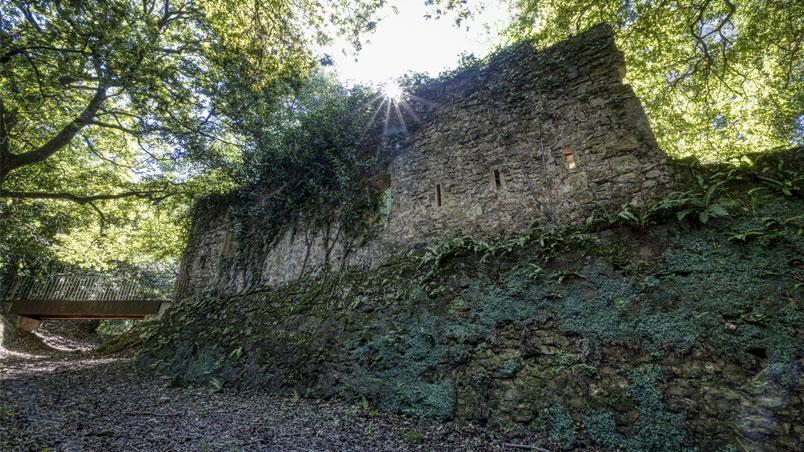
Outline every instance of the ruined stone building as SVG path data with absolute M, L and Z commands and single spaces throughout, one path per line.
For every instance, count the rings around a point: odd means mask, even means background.
M 640 102 L 629 86 L 622 83 L 625 72 L 624 56 L 616 47 L 610 26 L 600 25 L 540 52 L 527 43 L 512 47 L 491 58 L 487 66 L 419 90 L 415 94 L 433 107 L 431 113 L 414 131 L 407 133 L 388 164 L 370 182 L 381 190 L 390 189 L 393 198 L 388 221 L 373 238 L 362 243 L 347 242 L 336 224 L 325 232 L 299 225 L 287 229 L 274 245 L 258 250 L 260 268 L 241 268 L 228 264 L 244 244 L 235 239 L 232 209 L 223 209 L 215 218 L 195 219 L 177 288 L 177 299 L 207 294 L 236 294 L 259 288 L 274 287 L 319 271 L 324 265 L 376 267 L 389 257 L 427 246 L 459 233 L 482 237 L 495 237 L 525 229 L 531 220 L 538 217 L 551 224 L 582 222 L 597 205 L 618 206 L 627 201 L 639 206 L 668 187 L 671 178 L 665 155 L 658 147 Z

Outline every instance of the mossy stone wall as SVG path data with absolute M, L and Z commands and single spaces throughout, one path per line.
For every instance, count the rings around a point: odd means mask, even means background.
M 542 432 L 567 447 L 594 445 L 611 450 L 640 451 L 739 450 L 738 440 L 751 450 L 792 451 L 804 449 L 804 269 L 802 265 L 804 201 L 780 198 L 740 205 L 742 194 L 721 202 L 744 214 L 711 220 L 705 228 L 673 223 L 635 231 L 622 227 L 597 232 L 536 230 L 511 251 L 489 255 L 464 252 L 444 259 L 434 270 L 419 257 L 391 260 L 374 270 L 334 272 L 320 281 L 305 279 L 278 289 L 241 296 L 188 300 L 168 312 L 136 361 L 140 367 L 203 384 L 215 379 L 228 385 L 368 402 L 381 410 L 443 420 L 452 418 L 492 424 L 513 433 Z M 770 241 L 734 239 L 747 231 L 763 231 L 774 236 Z M 545 264 L 543 257 L 549 248 L 552 258 Z M 767 217 L 778 220 L 766 230 Z
M 391 136 L 378 151 L 378 175 L 370 181 L 381 189 L 389 188 L 392 199 L 388 221 L 363 234 L 347 231 L 340 224 L 294 224 L 280 231 L 278 237 L 263 238 L 264 232 L 250 216 L 236 216 L 237 209 L 247 209 L 262 194 L 233 199 L 213 210 L 198 209 L 178 285 L 177 298 L 242 294 L 280 285 L 327 270 L 354 266 L 374 268 L 390 257 L 428 246 L 460 231 L 478 237 L 495 237 L 524 230 L 531 219 L 538 217 L 553 225 L 577 223 L 599 204 L 615 207 L 627 201 L 639 206 L 667 190 L 672 177 L 664 155 L 656 143 L 640 103 L 629 86 L 622 84 L 625 60 L 615 46 L 611 29 L 603 24 L 540 52 L 530 43 L 521 43 L 497 53 L 482 67 L 470 68 L 448 80 L 419 87 L 400 109 L 408 125 L 406 134 Z

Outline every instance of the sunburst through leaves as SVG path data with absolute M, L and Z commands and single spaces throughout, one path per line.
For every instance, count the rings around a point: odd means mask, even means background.
M 372 123 L 377 116 L 383 111 L 385 115 L 383 123 L 383 135 L 394 135 L 408 131 L 403 111 L 417 122 L 422 122 L 416 113 L 406 101 L 408 97 L 422 100 L 409 94 L 394 80 L 388 80 L 379 87 L 379 94 L 370 102 L 373 104 L 380 101 L 374 108 L 374 112 L 369 123 Z

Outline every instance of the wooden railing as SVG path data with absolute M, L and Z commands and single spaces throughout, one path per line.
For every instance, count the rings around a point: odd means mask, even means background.
M 3 292 L 0 301 L 6 302 L 25 301 L 119 301 L 166 300 L 170 298 L 170 290 L 167 286 L 145 285 L 135 278 L 111 275 L 89 275 L 57 274 L 43 277 L 25 276 L 16 278 Z

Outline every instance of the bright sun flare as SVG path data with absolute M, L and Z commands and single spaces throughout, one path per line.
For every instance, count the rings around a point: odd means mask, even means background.
M 381 88 L 382 92 L 386 98 L 395 101 L 399 101 L 403 93 L 402 88 L 394 81 L 390 80 L 385 83 Z

